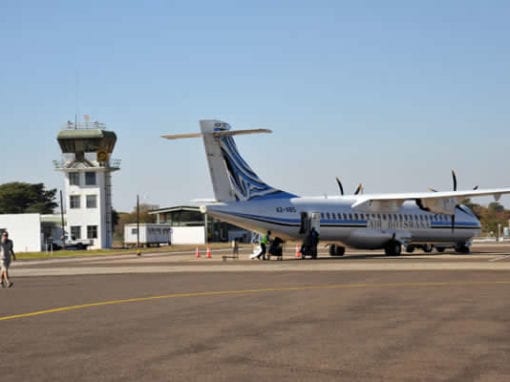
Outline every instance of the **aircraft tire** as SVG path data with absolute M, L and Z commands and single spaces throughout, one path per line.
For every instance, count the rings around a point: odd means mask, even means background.
M 401 254 L 402 247 L 401 243 L 395 240 L 393 240 L 389 242 L 385 248 L 385 254 L 388 256 L 400 256 Z
M 465 254 L 469 254 L 470 252 L 470 247 L 465 244 L 458 244 L 455 248 L 455 252 Z
M 436 251 L 440 253 L 443 253 L 444 252 L 446 248 L 444 247 L 436 247 Z
M 406 246 L 406 252 L 409 253 L 413 253 L 415 249 L 415 246 L 411 245 L 407 245 L 409 246 Z
M 338 257 L 339 256 L 343 256 L 345 253 L 345 247 L 334 244 L 331 244 L 329 247 L 329 255 L 332 256 Z
M 433 246 L 430 244 L 427 244 L 423 245 L 423 250 L 425 253 L 429 253 L 432 252 Z

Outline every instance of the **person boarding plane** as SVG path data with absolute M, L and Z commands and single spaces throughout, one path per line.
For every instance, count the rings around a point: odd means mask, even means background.
M 216 201 L 203 205 L 201 211 L 211 216 L 248 230 L 262 233 L 269 231 L 282 240 L 306 240 L 313 228 L 320 233 L 321 242 L 329 243 L 330 255 L 340 256 L 344 254 L 346 246 L 362 249 L 384 249 L 387 255 L 400 255 L 403 245 L 409 253 L 418 247 L 428 252 L 434 247 L 439 251 L 452 246 L 457 252 L 469 253 L 472 238 L 480 232 L 480 222 L 471 210 L 460 202 L 467 198 L 491 195 L 498 201 L 502 194 L 510 194 L 510 188 L 480 189 L 457 191 L 454 176 L 454 191 L 383 194 L 365 194 L 357 192 L 352 195 L 342 195 L 331 197 L 303 197 L 274 188 L 262 181 L 239 154 L 233 136 L 257 133 L 272 133 L 269 129 L 230 130 L 230 124 L 217 120 L 200 120 L 201 133 L 163 135 L 167 139 L 176 139 L 202 137 Z M 316 257 L 316 251 L 310 251 L 311 257 Z

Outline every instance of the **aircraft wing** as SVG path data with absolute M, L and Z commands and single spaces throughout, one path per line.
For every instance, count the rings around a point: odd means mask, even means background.
M 412 193 L 385 194 L 371 195 L 360 195 L 352 206 L 353 209 L 366 212 L 380 212 L 397 211 L 405 201 L 409 201 L 414 200 L 420 208 L 436 213 L 454 215 L 456 206 L 463 200 L 467 198 L 486 196 L 493 196 L 497 202 L 503 194 L 510 194 L 510 188 L 496 188 L 494 189 L 459 191 L 430 192 Z

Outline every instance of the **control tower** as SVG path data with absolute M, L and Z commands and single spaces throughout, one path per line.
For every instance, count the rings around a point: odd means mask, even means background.
M 89 248 L 111 248 L 113 237 L 112 216 L 111 173 L 120 169 L 120 160 L 111 160 L 110 157 L 113 151 L 117 139 L 114 132 L 105 130 L 105 125 L 98 122 L 88 122 L 88 117 L 84 123 L 73 123 L 68 121 L 66 127 L 59 132 L 57 137 L 63 156 L 62 160 L 54 162 L 57 170 L 63 172 L 65 176 L 65 204 L 67 208 L 66 230 L 69 239 L 87 241 L 91 244 Z

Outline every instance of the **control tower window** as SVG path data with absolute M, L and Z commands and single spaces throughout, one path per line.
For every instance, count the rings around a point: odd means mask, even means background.
M 80 177 L 78 172 L 72 172 L 70 173 L 69 174 L 69 181 L 70 185 L 80 185 Z
M 79 209 L 80 207 L 80 195 L 71 195 L 70 198 L 70 208 L 73 209 Z
M 96 173 L 94 172 L 86 172 L 85 175 L 85 184 L 88 185 L 96 185 Z
M 97 208 L 97 195 L 86 195 L 86 207 L 89 208 Z
M 95 239 L 99 236 L 97 236 L 98 232 L 97 228 L 99 228 L 95 225 L 91 225 L 93 226 L 87 226 L 87 238 L 90 239 Z

